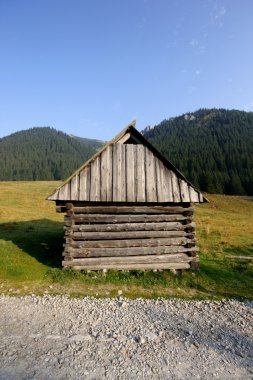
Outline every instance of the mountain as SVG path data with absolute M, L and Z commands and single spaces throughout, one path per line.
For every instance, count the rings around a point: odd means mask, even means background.
M 81 142 L 83 145 L 88 147 L 93 148 L 96 150 L 97 150 L 97 148 L 102 146 L 102 145 L 106 144 L 106 141 L 99 140 L 86 138 L 76 136 L 71 134 L 70 137 Z
M 201 109 L 195 112 L 186 114 L 163 121 L 153 128 L 148 127 L 142 132 L 144 136 L 188 178 L 192 183 L 203 191 L 214 193 L 237 194 L 253 195 L 253 112 L 246 112 L 234 110 L 216 109 Z
M 197 111 L 165 120 L 153 128 L 149 126 L 141 133 L 165 156 L 197 187 L 206 192 L 244 195 L 253 195 L 253 113 L 234 110 L 216 109 L 201 109 Z M 0 180 L 61 180 L 67 178 L 105 143 L 101 141 L 83 138 L 66 134 L 49 127 L 38 127 L 16 133 L 0 139 Z
M 49 127 L 36 127 L 28 130 L 21 131 L 0 139 L 0 180 L 55 180 L 64 179 L 71 175 L 76 169 L 102 146 L 103 142 L 96 140 L 74 137 Z

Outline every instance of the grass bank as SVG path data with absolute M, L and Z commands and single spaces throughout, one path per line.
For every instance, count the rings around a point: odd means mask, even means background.
M 56 213 L 54 203 L 45 200 L 46 196 L 58 186 L 59 182 L 0 182 L 0 293 L 17 294 L 46 294 L 67 294 L 71 296 L 97 295 L 103 297 L 117 295 L 119 290 L 123 290 L 123 295 L 130 297 L 160 297 L 207 298 L 217 299 L 225 297 L 248 298 L 253 299 L 253 265 L 250 261 L 232 260 L 226 259 L 224 255 L 248 255 L 253 256 L 253 198 L 216 195 L 207 195 L 211 203 L 196 206 L 196 216 L 198 244 L 200 248 L 200 268 L 196 271 L 185 271 L 180 277 L 176 277 L 168 271 L 156 272 L 109 272 L 105 277 L 100 273 L 91 273 L 67 271 L 60 270 L 63 239 L 63 215 Z

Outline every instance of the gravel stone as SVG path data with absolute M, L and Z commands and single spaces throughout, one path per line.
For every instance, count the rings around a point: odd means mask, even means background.
M 240 379 L 253 379 L 253 301 L 240 302 L 236 300 L 208 301 L 184 301 L 169 299 L 146 300 L 142 299 L 128 300 L 120 294 L 114 299 L 97 299 L 93 297 L 86 297 L 82 299 L 72 299 L 62 296 L 54 297 L 46 294 L 42 298 L 34 295 L 18 297 L 0 296 L 0 379 L 70 379 L 176 379 L 207 379 L 214 378 L 227 380 Z

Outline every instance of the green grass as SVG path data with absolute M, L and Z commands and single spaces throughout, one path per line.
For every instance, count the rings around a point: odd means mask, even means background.
M 209 195 L 210 204 L 196 205 L 197 238 L 200 249 L 200 266 L 198 271 L 184 271 L 181 276 L 175 276 L 169 271 L 156 272 L 148 271 L 117 272 L 109 271 L 106 276 L 96 272 L 90 273 L 61 269 L 61 261 L 63 238 L 63 215 L 55 212 L 55 203 L 44 200 L 60 183 L 54 182 L 0 182 L 0 292 L 11 294 L 46 294 L 67 294 L 71 296 L 79 296 L 92 295 L 104 297 L 118 295 L 118 290 L 122 290 L 124 295 L 130 297 L 182 297 L 187 299 L 198 298 L 220 299 L 225 297 L 248 298 L 253 299 L 253 265 L 251 261 L 232 260 L 226 259 L 225 255 L 253 255 L 253 198 L 233 197 L 217 195 Z

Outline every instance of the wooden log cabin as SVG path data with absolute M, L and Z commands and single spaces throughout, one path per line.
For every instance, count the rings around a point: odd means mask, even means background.
M 85 163 L 52 194 L 47 199 L 56 202 L 58 212 L 65 212 L 64 225 L 64 235 L 63 268 L 70 267 L 74 269 L 99 270 L 114 269 L 119 270 L 171 269 L 175 270 L 193 268 L 197 268 L 198 260 L 192 204 L 197 203 L 202 203 L 207 201 L 199 191 L 164 157 L 135 129 L 135 122 L 133 122 Z

